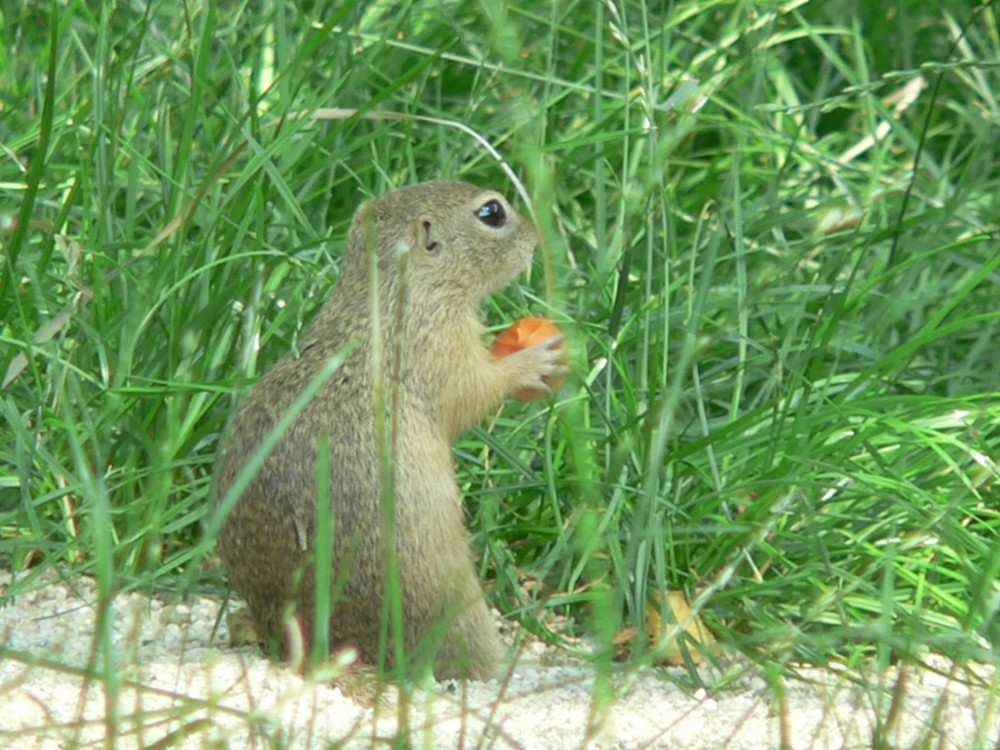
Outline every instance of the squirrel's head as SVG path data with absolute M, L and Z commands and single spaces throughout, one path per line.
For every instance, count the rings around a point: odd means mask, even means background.
M 377 255 L 380 280 L 396 286 L 403 275 L 410 294 L 428 298 L 438 297 L 459 304 L 477 304 L 529 267 L 538 239 L 537 231 L 499 192 L 463 182 L 438 180 L 397 189 L 358 208 L 353 219 L 344 273 L 367 273 L 372 251 Z

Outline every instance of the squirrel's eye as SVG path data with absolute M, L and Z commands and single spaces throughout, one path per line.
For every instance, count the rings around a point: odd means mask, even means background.
M 477 218 L 484 224 L 493 228 L 498 228 L 502 227 L 506 224 L 507 218 L 506 211 L 500 202 L 493 198 L 482 205 L 476 212 Z

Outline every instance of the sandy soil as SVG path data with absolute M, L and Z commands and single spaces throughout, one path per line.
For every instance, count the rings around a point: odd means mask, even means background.
M 656 674 L 623 675 L 614 680 L 614 698 L 596 710 L 594 678 L 584 665 L 543 666 L 538 654 L 522 660 L 505 681 L 434 685 L 415 691 L 408 702 L 393 696 L 379 712 L 363 708 L 329 685 L 307 681 L 253 653 L 228 649 L 224 622 L 212 640 L 220 603 L 199 597 L 174 606 L 138 595 L 119 596 L 114 607 L 113 681 L 83 678 L 95 644 L 94 587 L 88 580 L 74 580 L 73 587 L 55 581 L 3 604 L 0 618 L 0 747 L 16 750 L 76 747 L 265 748 L 316 748 L 335 742 L 353 748 L 389 745 L 404 737 L 414 746 L 441 748 L 674 748 L 692 750 L 723 748 L 825 748 L 872 747 L 876 724 L 895 714 L 885 747 L 997 748 L 1000 732 L 995 703 L 997 690 L 974 689 L 931 671 L 911 675 L 899 711 L 890 711 L 891 696 L 873 685 L 862 689 L 835 672 L 808 670 L 809 681 L 786 682 L 784 698 L 778 701 L 762 679 L 747 677 L 737 686 L 715 694 L 688 692 Z M 11 576 L 2 574 L 0 590 L 6 589 Z

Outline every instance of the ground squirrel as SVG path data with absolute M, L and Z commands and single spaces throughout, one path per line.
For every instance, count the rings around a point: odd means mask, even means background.
M 498 192 L 457 181 L 435 181 L 398 189 L 361 206 L 354 215 L 337 285 L 302 339 L 299 353 L 287 355 L 260 380 L 236 412 L 215 469 L 216 497 L 223 497 L 253 453 L 314 376 L 347 345 L 355 347 L 283 436 L 224 521 L 218 536 L 218 551 L 233 587 L 245 597 L 259 635 L 280 640 L 290 602 L 307 639 L 313 626 L 315 577 L 311 567 L 316 496 L 316 448 L 328 439 L 330 500 L 334 526 L 330 644 L 356 646 L 364 662 L 377 661 L 386 607 L 386 528 L 383 512 L 385 451 L 379 452 L 376 413 L 380 381 L 385 422 L 393 436 L 390 457 L 405 649 L 433 648 L 435 676 L 485 678 L 493 675 L 502 654 L 498 636 L 473 566 L 451 454 L 453 439 L 522 388 L 547 389 L 544 380 L 562 367 L 558 340 L 551 339 L 498 360 L 486 349 L 479 308 L 485 297 L 528 268 L 538 240 L 535 229 Z M 385 658 L 393 666 L 392 647 Z

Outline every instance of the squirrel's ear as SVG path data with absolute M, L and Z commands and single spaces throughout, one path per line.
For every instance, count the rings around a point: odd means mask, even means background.
M 425 218 L 422 222 L 422 242 L 425 249 L 429 254 L 436 254 L 440 249 L 439 241 L 437 241 L 433 223 L 429 219 Z

